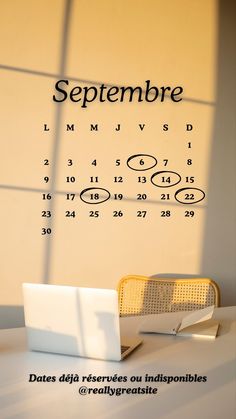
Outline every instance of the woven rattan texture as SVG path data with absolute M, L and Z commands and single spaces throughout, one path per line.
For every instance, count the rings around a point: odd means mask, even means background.
M 202 308 L 216 304 L 216 291 L 213 285 L 209 282 L 203 281 L 203 282 L 191 280 L 187 281 L 161 281 L 149 279 L 139 280 L 141 279 L 129 279 L 121 282 L 119 292 L 120 316 L 152 314 L 179 311 L 189 311 Z

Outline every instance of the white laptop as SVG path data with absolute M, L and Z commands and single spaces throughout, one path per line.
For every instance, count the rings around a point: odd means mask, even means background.
M 138 346 L 142 341 L 137 337 L 126 339 L 121 342 L 117 291 L 109 289 L 83 288 L 70 286 L 35 284 L 24 283 L 23 287 L 24 305 L 25 323 L 27 331 L 28 345 L 30 350 L 42 351 L 70 355 L 99 359 L 120 361 Z

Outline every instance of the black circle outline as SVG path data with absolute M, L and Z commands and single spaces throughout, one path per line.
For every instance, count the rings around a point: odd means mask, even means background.
M 107 189 L 98 187 L 97 188 L 95 187 L 89 187 L 91 188 L 87 188 L 81 191 L 80 195 L 80 199 L 85 203 L 91 205 L 97 205 L 105 202 L 110 199 L 111 195 L 111 194 Z M 89 202 L 85 201 L 82 197 L 82 195 L 88 191 L 90 191 L 91 190 L 102 190 L 108 193 L 108 197 L 102 201 L 100 202 Z
M 164 188 L 169 188 L 174 186 L 181 182 L 182 179 L 180 174 L 179 173 L 172 171 L 160 171 L 155 173 L 151 176 L 151 180 L 150 178 L 152 184 L 157 187 Z M 153 181 L 154 176 L 158 175 L 159 174 L 161 173 L 172 173 L 177 175 L 178 176 L 179 176 L 179 180 L 175 183 L 171 185 L 167 186 L 162 186 L 156 185 Z
M 156 157 L 153 156 L 148 154 L 135 154 L 137 155 L 133 155 L 129 157 L 126 163 L 128 167 L 132 170 L 137 171 L 146 171 L 151 169 L 157 165 L 158 161 L 157 161 Z M 130 166 L 129 163 L 130 160 L 137 157 L 141 157 L 139 156 L 145 156 L 153 158 L 155 160 L 155 164 L 153 166 L 149 167 L 146 169 L 135 169 Z
M 188 187 L 183 187 L 185 188 L 178 189 L 175 193 L 174 197 L 176 201 L 184 205 L 192 205 L 200 202 L 205 198 L 206 194 L 202 189 L 193 187 L 194 188 Z M 194 202 L 183 202 L 177 199 L 176 195 L 181 192 L 185 190 L 190 190 L 188 189 L 193 190 L 197 190 L 203 193 L 203 197 L 200 199 Z

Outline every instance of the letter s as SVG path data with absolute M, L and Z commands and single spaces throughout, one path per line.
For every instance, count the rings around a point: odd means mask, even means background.
M 58 80 L 56 84 L 55 83 L 55 87 L 56 91 L 57 91 L 63 94 L 63 97 L 60 99 L 55 97 L 57 96 L 53 95 L 53 101 L 58 102 L 62 102 L 67 99 L 67 94 L 66 90 L 63 89 L 59 87 L 60 82 L 61 83 L 65 83 L 67 86 L 69 83 L 69 81 L 67 80 Z

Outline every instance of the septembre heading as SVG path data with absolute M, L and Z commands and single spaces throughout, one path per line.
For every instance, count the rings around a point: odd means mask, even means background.
M 87 108 L 89 104 L 95 101 L 100 102 L 109 102 L 113 103 L 118 102 L 147 102 L 151 103 L 156 101 L 163 102 L 168 98 L 174 102 L 179 102 L 183 99 L 181 96 L 183 92 L 183 86 L 165 86 L 159 87 L 151 84 L 151 80 L 146 80 L 144 87 L 138 86 L 113 86 L 104 84 L 104 83 L 98 86 L 76 86 L 70 87 L 70 81 L 66 79 L 60 79 L 55 84 L 55 94 L 53 94 L 53 102 L 64 102 L 69 99 L 72 102 L 78 102 L 81 108 Z

